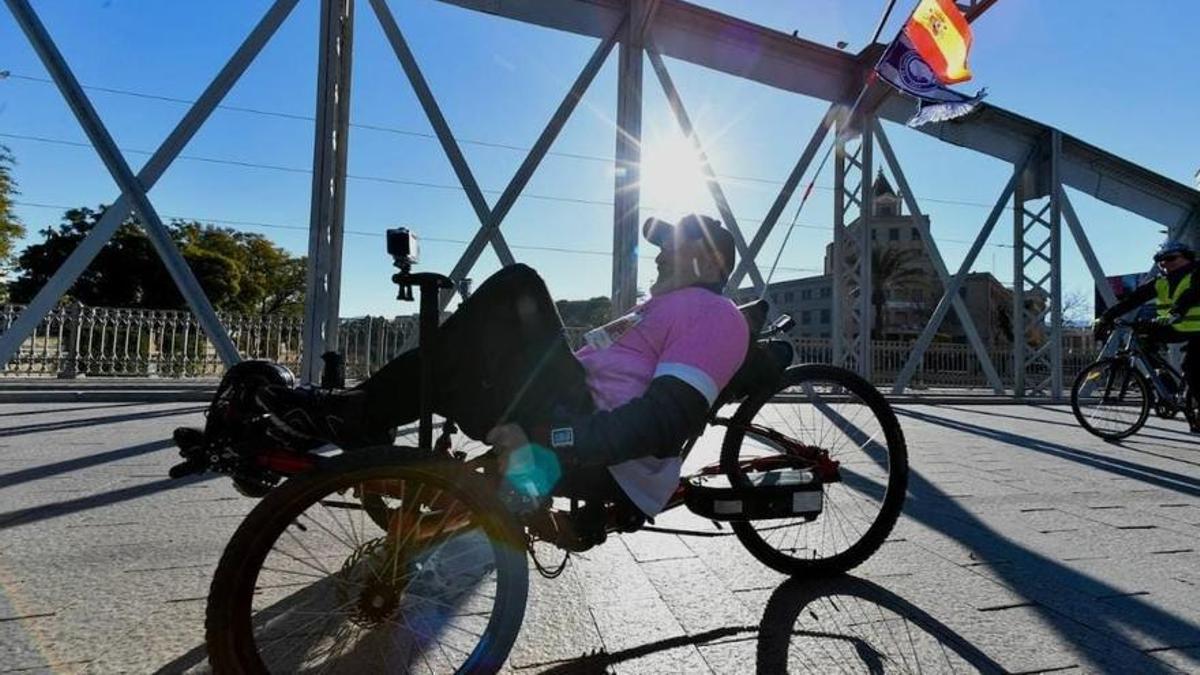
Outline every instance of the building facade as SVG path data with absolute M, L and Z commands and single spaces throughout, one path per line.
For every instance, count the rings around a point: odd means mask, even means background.
M 929 232 L 929 218 L 922 215 L 924 227 L 917 227 L 903 208 L 903 199 L 880 173 L 873 186 L 873 214 L 871 220 L 873 296 L 872 338 L 876 340 L 913 340 L 920 334 L 943 294 L 943 288 L 922 239 L 922 230 Z M 765 294 L 771 305 L 771 318 L 783 313 L 790 314 L 797 324 L 792 334 L 799 337 L 830 337 L 832 325 L 834 250 L 831 242 L 825 249 L 823 274 L 771 283 Z M 1013 292 L 991 274 L 985 272 L 969 274 L 960 292 L 983 342 L 990 347 L 1003 347 L 1012 343 Z M 965 333 L 954 312 L 949 312 L 940 328 L 938 338 L 951 341 L 965 341 Z M 1044 338 L 1044 327 L 1034 326 L 1026 329 L 1030 342 L 1038 345 Z M 1027 308 L 1045 307 L 1046 298 L 1034 296 L 1026 299 Z M 857 220 L 848 225 L 850 238 L 856 237 L 861 222 Z M 739 296 L 739 301 L 754 299 L 748 290 Z

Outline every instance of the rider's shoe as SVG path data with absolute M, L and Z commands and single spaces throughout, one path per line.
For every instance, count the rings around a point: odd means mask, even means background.
M 346 449 L 352 449 L 372 445 L 391 444 L 393 437 L 387 432 L 368 429 L 365 417 L 365 392 L 357 390 L 330 391 L 311 387 L 291 387 L 271 385 L 260 388 L 255 395 L 256 400 L 267 412 L 275 431 L 285 437 L 308 442 L 328 442 Z

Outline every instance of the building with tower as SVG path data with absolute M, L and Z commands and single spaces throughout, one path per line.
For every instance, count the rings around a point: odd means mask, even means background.
M 943 289 L 923 240 L 931 225 L 927 215 L 918 222 L 905 211 L 903 198 L 880 172 L 873 183 L 873 209 L 870 221 L 872 248 L 872 340 L 912 340 L 918 336 L 942 296 Z M 797 323 L 793 335 L 800 337 L 827 337 L 831 335 L 833 297 L 833 246 L 831 242 L 825 249 L 823 274 L 772 283 L 766 291 L 774 315 L 789 313 Z M 1013 293 L 989 272 L 970 273 L 960 292 L 984 344 L 997 349 L 1011 344 Z M 949 312 L 939 332 L 940 339 L 958 342 L 965 341 L 965 334 L 954 313 Z M 1044 329 L 1033 326 L 1029 331 L 1030 342 L 1040 343 Z M 856 238 L 862 222 L 855 220 L 848 225 L 847 237 Z M 1031 296 L 1027 303 L 1045 305 L 1045 297 Z M 742 299 L 750 299 L 750 292 Z

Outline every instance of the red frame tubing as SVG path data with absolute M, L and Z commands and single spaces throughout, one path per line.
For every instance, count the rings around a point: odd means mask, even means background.
M 287 476 L 304 472 L 313 468 L 318 461 L 315 457 L 305 454 L 298 454 L 294 452 L 279 450 L 268 450 L 258 455 L 256 460 L 259 465 L 271 471 Z

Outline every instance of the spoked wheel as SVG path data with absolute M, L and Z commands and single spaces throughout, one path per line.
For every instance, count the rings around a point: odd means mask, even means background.
M 814 519 L 792 518 L 732 522 L 732 529 L 745 547 L 761 562 L 783 573 L 818 575 L 842 573 L 862 563 L 879 548 L 896 523 L 905 495 L 908 474 L 907 453 L 904 437 L 893 411 L 876 389 L 863 379 L 844 369 L 821 365 L 804 365 L 787 369 L 781 387 L 743 401 L 731 421 L 722 446 L 721 465 L 734 487 L 748 485 L 746 474 L 756 467 L 790 466 L 813 471 L 823 482 L 823 509 Z
M 1118 440 L 1136 433 L 1146 422 L 1151 408 L 1152 398 L 1149 383 L 1126 359 L 1107 358 L 1099 360 L 1080 372 L 1073 385 L 1071 393 L 1072 410 L 1077 420 L 1088 432 L 1107 440 Z
M 318 472 L 293 478 L 269 494 L 246 518 L 226 548 L 211 584 L 206 624 L 210 663 L 216 673 L 387 672 L 455 673 L 495 672 L 506 658 L 522 623 L 528 586 L 523 538 L 515 522 L 478 477 L 457 465 L 399 461 L 394 457 L 351 454 L 333 458 Z M 379 496 L 391 515 L 385 530 L 375 525 L 360 500 L 366 494 Z
M 1185 404 L 1183 410 L 1185 418 L 1191 429 L 1195 429 L 1200 428 L 1200 399 L 1189 387 L 1186 391 L 1184 397 Z
M 412 449 L 418 447 L 418 425 L 410 425 L 395 430 L 395 443 L 391 446 L 378 446 L 358 449 L 353 452 L 374 453 L 392 453 L 400 451 L 408 455 L 418 452 Z M 446 449 L 457 462 L 474 459 L 491 449 L 487 444 L 470 438 L 461 432 L 451 434 L 449 445 Z M 383 495 L 372 493 L 360 495 L 360 500 L 371 518 L 381 529 L 386 529 L 390 514 L 390 510 Z M 446 421 L 440 420 L 434 434 L 435 446 L 440 440 L 440 434 Z M 445 454 L 439 452 L 434 457 L 446 458 Z

